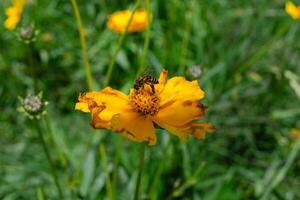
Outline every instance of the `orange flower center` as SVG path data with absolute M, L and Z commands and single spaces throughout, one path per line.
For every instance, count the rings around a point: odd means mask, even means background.
M 160 99 L 158 95 L 153 90 L 151 86 L 147 84 L 143 84 L 145 85 L 141 88 L 137 90 L 134 90 L 130 93 L 129 98 L 129 105 L 132 109 L 133 111 L 138 113 L 142 115 L 149 115 L 153 116 L 158 112 L 159 108 L 159 103 Z

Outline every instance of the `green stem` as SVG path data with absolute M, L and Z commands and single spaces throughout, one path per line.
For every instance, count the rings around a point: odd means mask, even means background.
M 49 135 L 50 142 L 53 146 L 55 150 L 56 154 L 58 157 L 63 166 L 65 167 L 66 163 L 65 158 L 59 147 L 57 145 L 54 139 L 53 131 L 51 127 L 50 121 L 48 115 L 49 114 L 47 114 L 43 116 L 44 122 L 46 126 L 47 131 Z
M 195 10 L 195 0 L 191 1 L 190 8 L 191 9 L 189 13 L 188 11 L 187 14 L 185 22 L 186 23 L 185 28 L 184 38 L 183 38 L 181 50 L 182 50 L 181 53 L 179 61 L 180 66 L 179 69 L 179 73 L 182 74 L 184 73 L 185 69 L 185 63 L 184 63 L 186 56 L 188 48 L 190 38 L 192 29 L 192 21 Z
M 140 2 L 140 0 L 137 0 L 132 11 L 132 13 L 126 26 L 124 33 L 123 32 L 119 38 L 116 49 L 114 51 L 111 59 L 109 64 L 107 73 L 105 77 L 104 83 L 104 87 L 108 85 L 110 81 L 114 66 L 116 58 L 119 52 L 124 41 L 130 24 L 134 15 L 134 14 L 138 7 Z
M 100 6 L 99 5 L 99 10 L 106 11 L 107 11 L 107 10 L 106 6 L 107 8 L 106 4 L 106 0 L 100 0 L 99 4 Z
M 119 137 L 118 135 L 117 140 L 117 147 L 115 155 L 113 167 L 112 184 L 114 193 L 118 192 L 117 191 L 117 187 L 116 186 L 118 179 L 117 180 L 118 176 L 118 167 L 120 159 L 120 157 L 123 145 L 123 137 Z
M 38 187 L 37 190 L 37 199 L 40 200 L 44 200 L 45 198 L 44 197 L 44 193 L 42 188 Z
M 107 193 L 109 197 L 110 200 L 113 200 L 114 198 L 113 194 L 111 181 L 110 178 L 108 168 L 108 164 L 105 148 L 105 147 L 101 142 L 100 147 L 100 152 L 102 160 L 102 165 L 104 169 L 105 173 L 106 181 L 106 187 Z
M 79 33 L 83 59 L 84 61 L 85 70 L 86 74 L 86 78 L 87 82 L 88 90 L 91 91 L 93 90 L 92 82 L 92 78 L 90 66 L 86 44 L 85 33 L 81 18 L 77 2 L 76 0 L 70 0 L 72 5 L 78 28 Z
M 27 45 L 28 52 L 29 66 L 29 67 L 32 79 L 33 79 L 33 89 L 36 94 L 37 90 L 37 81 L 35 69 L 33 62 L 33 49 L 31 41 L 30 43 L 25 45 Z
M 50 123 L 50 121 L 48 117 L 48 114 L 47 114 L 43 116 L 44 122 L 46 126 L 46 128 L 48 132 L 50 137 L 50 141 L 53 146 L 55 144 L 52 130 Z
M 140 62 L 139 70 L 138 71 L 138 75 L 144 71 L 145 67 L 145 61 L 147 54 L 149 46 L 150 38 L 151 22 L 151 9 L 149 0 L 146 0 L 146 10 L 148 14 L 148 20 L 147 18 L 148 24 L 146 32 L 146 35 L 144 43 L 144 47 L 142 55 Z
M 51 173 L 54 179 L 55 183 L 59 196 L 60 199 L 63 199 L 63 195 L 62 190 L 59 183 L 58 178 L 54 164 L 51 158 L 49 150 L 44 139 L 42 129 L 40 124 L 39 121 L 36 121 L 36 125 L 39 138 L 39 139 L 41 143 L 45 154 L 49 165 L 51 170 Z
M 171 146 L 171 139 L 169 139 L 168 143 L 165 148 L 164 147 L 163 153 L 160 159 L 160 162 L 155 174 L 151 185 L 149 191 L 148 196 L 151 198 L 149 199 L 154 199 L 154 193 L 156 189 L 156 187 L 163 171 L 164 166 L 166 158 L 166 155 L 170 146 Z
M 139 159 L 140 157 L 139 164 L 139 169 L 136 185 L 135 191 L 134 200 L 139 200 L 139 193 L 140 195 L 139 190 L 140 192 L 141 179 L 144 166 L 144 161 L 145 149 L 146 143 L 142 143 L 141 145 Z

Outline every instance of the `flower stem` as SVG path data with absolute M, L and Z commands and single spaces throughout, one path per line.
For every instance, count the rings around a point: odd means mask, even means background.
M 135 191 L 134 200 L 138 200 L 139 198 L 139 194 L 141 182 L 141 179 L 144 166 L 144 161 L 145 149 L 146 143 L 142 143 L 141 145 L 139 159 L 140 157 L 139 164 L 139 169 L 136 185 Z
M 149 191 L 149 195 L 148 195 L 150 199 L 155 199 L 154 197 L 154 193 L 156 189 L 156 187 L 163 171 L 167 154 L 168 151 L 170 146 L 171 146 L 171 138 L 170 138 L 167 144 L 164 148 L 162 152 L 162 153 L 158 167 L 155 174 L 151 185 Z
M 86 44 L 85 33 L 81 18 L 77 2 L 76 0 L 70 0 L 71 2 L 74 13 L 76 20 L 80 37 L 80 41 L 81 45 L 83 59 L 85 68 L 87 85 L 88 86 L 88 90 L 91 91 L 93 90 L 92 81 L 92 77 L 90 68 L 90 64 L 89 60 L 88 55 Z
M 51 127 L 50 120 L 48 116 L 48 114 L 47 114 L 43 116 L 43 120 L 45 124 L 47 131 L 49 135 L 50 143 L 55 149 L 56 154 L 62 165 L 65 167 L 66 163 L 65 158 L 61 150 L 60 149 L 57 145 L 54 139 L 54 135 L 53 131 Z
M 37 81 L 35 68 L 33 62 L 33 47 L 31 41 L 30 43 L 25 45 L 27 45 L 28 52 L 29 66 L 29 67 L 31 75 L 31 77 L 33 80 L 33 90 L 36 94 L 37 90 Z
M 114 51 L 111 59 L 109 64 L 107 73 L 105 77 L 104 83 L 104 87 L 108 85 L 110 81 L 114 66 L 116 58 L 119 52 L 124 41 L 130 24 L 134 15 L 135 11 L 136 11 L 138 6 L 139 6 L 140 0 L 137 0 L 133 8 L 132 13 L 126 26 L 125 30 L 121 35 L 119 38 L 117 45 L 117 46 Z
M 100 152 L 102 160 L 102 165 L 104 169 L 105 173 L 106 181 L 106 187 L 107 193 L 108 195 L 110 200 L 113 200 L 114 198 L 113 194 L 111 181 L 110 179 L 108 167 L 108 163 L 105 149 L 105 147 L 101 142 L 100 147 Z
M 39 122 L 40 121 L 36 121 L 36 126 L 40 142 L 41 142 L 44 152 L 46 156 L 46 158 L 50 167 L 51 173 L 54 179 L 55 184 L 58 192 L 59 198 L 59 199 L 63 199 L 63 195 L 62 190 L 59 183 L 58 178 L 54 164 L 51 158 L 50 153 L 43 136 L 42 128 Z
M 185 64 L 184 62 L 186 58 L 187 50 L 188 52 L 188 47 L 191 35 L 193 18 L 195 10 L 195 2 L 196 1 L 192 0 L 189 6 L 191 10 L 189 11 L 191 12 L 187 12 L 185 22 L 185 32 L 183 38 L 181 50 L 182 50 L 181 53 L 179 61 L 180 66 L 179 69 L 179 73 L 182 74 L 184 73 L 185 69 Z
M 151 20 L 151 9 L 149 0 L 146 0 L 146 9 L 148 18 L 147 20 L 148 24 L 146 32 L 145 42 L 144 43 L 144 47 L 142 55 L 140 62 L 139 70 L 138 71 L 138 75 L 144 71 L 145 67 L 145 60 L 147 55 L 148 47 L 149 49 L 150 36 Z
M 116 141 L 117 145 L 115 155 L 113 166 L 112 183 L 112 185 L 114 193 L 117 193 L 117 187 L 116 187 L 118 179 L 118 167 L 120 159 L 123 146 L 123 137 L 117 137 L 117 143 Z

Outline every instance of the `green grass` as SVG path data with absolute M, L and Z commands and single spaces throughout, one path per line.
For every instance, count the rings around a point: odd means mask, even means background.
M 293 141 L 287 136 L 292 128 L 300 129 L 299 90 L 291 84 L 293 80 L 300 83 L 300 56 L 299 21 L 292 20 L 284 11 L 284 1 L 253 0 L 249 1 L 214 0 L 209 1 L 151 0 L 153 22 L 151 26 L 149 47 L 145 62 L 148 71 L 157 76 L 162 69 L 169 69 L 169 77 L 179 75 L 192 79 L 187 72 L 188 68 L 194 65 L 201 65 L 202 75 L 198 80 L 206 95 L 203 101 L 208 107 L 206 121 L 212 122 L 217 128 L 215 132 L 207 135 L 205 140 L 199 141 L 191 137 L 186 143 L 162 130 L 157 130 L 158 141 L 156 146 L 146 148 L 145 162 L 140 195 L 142 199 L 191 199 L 220 200 L 251 199 L 292 200 L 300 199 L 300 184 L 299 141 Z M 89 115 L 73 110 L 79 93 L 87 90 L 83 58 L 81 52 L 78 30 L 70 0 L 33 1 L 26 8 L 21 25 L 33 24 L 40 31 L 32 47 L 34 72 L 37 77 L 37 89 L 43 91 L 45 99 L 50 102 L 47 108 L 50 127 L 43 126 L 44 137 L 49 147 L 64 195 L 64 199 L 108 199 L 106 171 L 113 178 L 112 192 L 116 199 L 133 199 L 136 179 L 138 173 L 139 151 L 140 145 L 121 138 L 116 134 L 108 131 L 91 129 Z M 4 0 L 0 5 L 0 186 L 0 199 L 59 199 L 53 178 L 32 120 L 26 119 L 23 114 L 16 111 L 19 105 L 18 96 L 24 96 L 28 93 L 33 93 L 33 83 L 27 46 L 17 39 L 15 32 L 8 31 L 1 24 L 5 20 L 4 9 L 10 5 L 10 1 Z M 132 8 L 135 2 L 122 0 L 111 1 L 105 0 L 78 1 L 79 7 L 86 34 L 87 47 L 92 73 L 94 88 L 100 89 L 104 82 L 110 60 L 120 37 L 106 28 L 107 15 L 118 10 Z M 146 32 L 135 34 L 128 34 L 118 54 L 110 82 L 111 87 L 127 92 L 132 85 L 137 74 L 143 53 Z M 118 173 L 113 175 L 115 159 L 119 155 Z M 101 144 L 105 144 L 106 161 L 100 149 Z M 142 1 L 141 7 L 147 6 Z

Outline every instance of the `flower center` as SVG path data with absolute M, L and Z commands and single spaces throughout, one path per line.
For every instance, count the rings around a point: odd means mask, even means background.
M 153 116 L 158 112 L 159 104 L 160 99 L 153 89 L 154 87 L 148 84 L 143 84 L 145 85 L 141 88 L 137 90 L 132 91 L 129 96 L 129 104 L 133 111 L 141 114 L 142 115 L 149 115 Z

